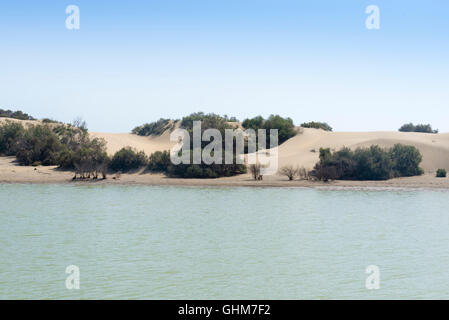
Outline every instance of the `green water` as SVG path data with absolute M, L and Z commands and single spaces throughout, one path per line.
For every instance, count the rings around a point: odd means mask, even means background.
M 269 188 L 223 188 L 173 187 L 0 184 L 0 298 L 89 299 L 93 298 L 154 299 L 320 299 L 348 298 L 389 299 L 449 298 L 449 191 L 387 190 L 382 191 Z M 380 269 L 380 290 L 368 290 L 365 286 L 365 267 L 376 264 Z M 77 265 L 80 269 L 80 290 L 68 290 L 65 285 L 67 265 Z

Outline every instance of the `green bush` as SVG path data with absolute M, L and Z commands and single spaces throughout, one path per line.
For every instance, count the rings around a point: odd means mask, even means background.
M 393 162 L 390 157 L 389 152 L 382 149 L 378 146 L 372 146 L 367 149 L 356 149 L 354 153 L 355 170 L 352 174 L 352 177 L 348 176 L 344 177 L 347 179 L 350 178 L 360 180 L 387 180 L 393 177 Z
M 201 121 L 201 133 L 208 129 L 214 128 L 220 131 L 224 138 L 225 129 L 230 129 L 233 127 L 228 123 L 229 119 L 213 113 L 206 114 L 202 112 L 196 112 L 198 113 L 193 113 L 188 116 L 182 118 L 181 122 L 180 127 L 186 129 L 191 134 L 193 130 L 193 121 Z
M 130 147 L 125 147 L 115 153 L 111 160 L 110 164 L 110 168 L 115 171 L 128 172 L 128 171 L 138 169 L 147 165 L 149 160 L 143 151 L 138 152 L 134 149 Z
M 64 145 L 60 142 L 58 138 L 48 126 L 44 125 L 36 125 L 28 128 L 18 142 L 18 149 L 16 153 L 16 157 L 19 163 L 23 165 L 34 165 L 38 164 L 47 165 L 57 165 L 58 154 L 63 151 Z
M 22 120 L 35 120 L 34 118 L 27 114 L 22 112 L 23 111 L 16 111 L 6 110 L 0 109 L 0 117 L 5 117 L 17 119 Z
M 403 177 L 414 176 L 423 174 L 423 170 L 419 166 L 422 160 L 422 155 L 416 147 L 399 144 L 397 144 L 389 151 L 394 163 L 393 169 L 395 177 Z
M 310 128 L 321 129 L 327 131 L 332 131 L 332 127 L 326 123 L 324 122 L 306 122 L 308 123 L 303 123 L 302 122 L 301 127 L 306 128 Z
M 166 172 L 171 163 L 170 156 L 170 152 L 168 151 L 156 151 L 150 155 L 148 168 L 150 171 L 157 172 Z
M 253 129 L 257 132 L 258 129 L 264 129 L 265 119 L 261 116 L 257 116 L 251 119 L 245 119 L 242 123 L 242 127 L 246 129 L 250 129 L 249 128 Z
M 75 168 L 75 179 L 77 174 L 79 174 L 81 178 L 90 178 L 91 176 L 95 179 L 97 179 L 99 174 L 101 173 L 104 180 L 106 177 L 107 170 L 110 160 L 106 151 L 106 142 L 102 139 L 95 138 L 95 139 L 84 141 L 76 152 L 71 151 L 71 155 L 73 164 Z
M 9 121 L 7 121 L 0 126 L 0 155 L 4 155 L 9 156 L 15 155 L 18 150 L 20 141 L 25 131 L 24 127 L 20 123 Z
M 234 154 L 233 164 L 207 164 L 203 163 L 199 164 L 193 164 L 193 153 L 191 150 L 190 155 L 190 164 L 180 164 L 176 165 L 171 163 L 170 159 L 166 159 L 170 162 L 165 172 L 168 176 L 172 177 L 185 178 L 211 178 L 226 177 L 233 176 L 239 174 L 246 173 L 246 166 L 243 164 L 236 164 L 236 159 Z M 170 157 L 167 151 L 166 156 Z M 222 162 L 224 163 L 224 158 Z
M 7 155 L 15 155 L 19 163 L 23 165 L 57 165 L 61 168 L 66 169 L 75 169 L 77 174 L 83 178 L 92 176 L 96 178 L 100 172 L 106 178 L 106 172 L 109 159 L 106 152 L 106 142 L 102 139 L 90 139 L 87 130 L 72 126 L 62 124 L 57 126 L 41 125 L 42 124 L 28 126 L 26 129 L 19 123 L 8 121 L 0 126 L 0 153 Z
M 447 172 L 446 169 L 445 169 L 439 168 L 441 169 L 438 169 L 436 173 L 436 177 L 443 178 L 445 178 L 447 176 Z
M 437 134 L 438 132 L 438 130 L 433 130 L 431 125 L 429 124 L 421 124 L 415 125 L 412 123 L 407 123 L 409 124 L 405 124 L 400 128 L 399 129 L 400 132 L 413 132 L 428 133 L 432 133 Z
M 167 169 L 167 174 L 172 177 L 187 178 L 209 178 L 228 177 L 240 174 L 246 173 L 246 166 L 242 164 L 215 164 L 207 165 L 203 163 L 201 164 L 182 164 L 176 165 L 170 164 Z
M 316 179 L 325 181 L 337 179 L 344 180 L 386 180 L 395 177 L 414 176 L 423 174 L 423 170 L 419 167 L 422 157 L 419 151 L 415 147 L 396 144 L 393 148 L 387 149 L 383 149 L 378 146 L 372 146 L 369 148 L 359 148 L 354 151 L 345 148 L 333 153 L 328 149 L 320 148 L 320 161 L 316 164 L 314 169 L 311 173 Z
M 164 119 L 162 118 L 158 120 L 158 121 L 150 123 L 145 124 L 141 126 L 135 127 L 132 131 L 133 134 L 136 134 L 141 136 L 160 135 L 166 130 L 170 130 L 174 128 L 174 122 L 169 119 Z
M 268 149 L 270 145 L 270 129 L 278 129 L 278 144 L 282 144 L 284 142 L 297 134 L 295 127 L 291 118 L 283 118 L 278 115 L 270 115 L 268 119 L 265 120 L 261 115 L 251 119 L 245 119 L 242 123 L 243 128 L 248 129 L 253 129 L 257 132 L 258 129 L 263 129 L 267 130 L 267 138 L 266 145 Z
M 54 124 L 61 123 L 61 122 L 48 118 L 44 118 L 40 121 L 42 121 L 42 123 L 46 124 L 51 123 L 49 124 Z

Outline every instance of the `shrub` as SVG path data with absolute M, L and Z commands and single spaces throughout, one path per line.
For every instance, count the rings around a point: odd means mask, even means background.
M 191 134 L 193 130 L 193 121 L 201 121 L 201 131 L 202 133 L 209 128 L 213 128 L 219 130 L 224 137 L 224 129 L 230 129 L 233 127 L 227 123 L 229 119 L 213 113 L 206 114 L 202 112 L 196 112 L 198 113 L 193 113 L 188 116 L 182 118 L 180 126 L 185 129 Z
M 0 117 L 5 117 L 17 119 L 22 120 L 35 120 L 34 118 L 27 114 L 22 112 L 23 111 L 16 111 L 6 110 L 0 109 Z
M 64 145 L 60 142 L 58 138 L 48 126 L 44 125 L 36 125 L 28 128 L 18 142 L 16 157 L 19 163 L 23 165 L 31 165 L 35 164 L 50 165 L 57 165 L 58 154 L 64 149 Z
M 102 139 L 90 139 L 86 130 L 69 125 L 62 124 L 54 127 L 39 124 L 30 126 L 25 129 L 21 124 L 8 121 L 0 126 L 0 153 L 8 155 L 15 155 L 19 163 L 23 165 L 57 165 L 61 168 L 67 169 L 71 169 L 75 168 L 75 178 L 77 173 L 83 178 L 92 176 L 97 179 L 99 172 L 106 178 L 107 165 L 109 161 L 106 151 L 106 142 Z
M 174 128 L 174 122 L 169 119 L 164 119 L 162 118 L 158 120 L 158 121 L 150 123 L 145 124 L 141 126 L 135 127 L 132 131 L 133 134 L 136 134 L 141 136 L 160 135 L 166 130 L 170 130 Z
M 235 157 L 234 158 L 233 164 L 207 164 L 203 163 L 199 164 L 193 164 L 193 152 L 190 152 L 190 164 L 182 164 L 175 165 L 170 162 L 168 166 L 166 171 L 167 175 L 172 177 L 189 178 L 211 178 L 226 177 L 233 176 L 239 174 L 246 173 L 246 166 L 243 164 L 236 164 Z
M 42 121 L 42 123 L 46 124 L 49 123 L 54 124 L 59 123 L 61 122 L 48 118 L 43 118 Z
M 25 131 L 24 127 L 19 123 L 10 121 L 6 121 L 4 124 L 0 125 L 0 155 L 6 155 L 8 156 L 15 155 L 18 149 L 19 142 Z
M 137 169 L 146 166 L 148 163 L 148 159 L 143 151 L 138 152 L 134 149 L 130 147 L 125 147 L 115 153 L 111 160 L 110 164 L 110 168 L 115 171 L 127 172 L 131 170 Z
M 382 149 L 378 146 L 371 146 L 370 148 L 364 149 L 360 148 L 355 150 L 354 155 L 355 171 L 350 171 L 351 174 L 348 176 L 342 176 L 347 179 L 368 180 L 387 180 L 393 177 L 393 163 L 388 152 Z M 345 174 L 345 171 L 342 172 Z
M 328 166 L 318 163 L 315 167 L 313 171 L 312 169 L 311 175 L 317 179 L 322 181 L 327 182 L 330 180 L 334 180 L 338 178 L 336 168 L 333 166 Z
M 294 168 L 292 165 L 288 165 L 283 167 L 279 170 L 280 174 L 287 176 L 290 181 L 295 179 L 294 178 L 298 175 L 299 175 L 299 170 L 298 168 Z
M 443 178 L 445 178 L 447 176 L 447 172 L 446 169 L 445 169 L 439 168 L 441 169 L 438 169 L 436 173 L 436 177 Z
M 422 156 L 417 148 L 413 146 L 409 146 L 397 144 L 390 150 L 390 155 L 394 162 L 393 171 L 394 169 L 394 176 L 399 177 L 404 177 L 420 175 L 424 173 L 422 169 L 419 166 L 422 160 Z
M 264 125 L 264 129 L 268 130 L 273 129 L 278 129 L 279 145 L 297 134 L 295 127 L 291 118 L 283 118 L 278 115 L 270 115 L 270 117 L 266 120 Z M 267 138 L 269 135 L 269 130 L 267 133 Z M 268 141 L 267 144 L 268 146 Z
M 102 139 L 95 138 L 95 139 L 86 141 L 80 148 L 76 153 L 72 153 L 73 162 L 75 169 L 75 175 L 74 179 L 76 179 L 76 175 L 79 174 L 82 179 L 86 178 L 90 178 L 91 176 L 96 180 L 101 172 L 103 179 L 106 179 L 107 172 L 107 168 L 110 160 L 106 152 L 106 142 Z
M 316 179 L 325 181 L 337 179 L 346 180 L 386 180 L 395 177 L 399 177 L 420 175 L 424 172 L 419 166 L 422 159 L 420 152 L 414 147 L 397 144 L 393 148 L 387 149 L 383 149 L 378 146 L 372 146 L 368 148 L 359 148 L 354 151 L 345 148 L 333 153 L 328 149 L 320 148 L 320 161 L 316 164 L 314 169 L 311 173 Z
M 233 117 L 227 117 L 229 116 L 225 114 L 224 116 L 223 114 L 223 118 L 228 122 L 239 122 L 239 121 L 236 117 L 232 116 Z
M 257 116 L 251 119 L 245 119 L 242 123 L 242 127 L 246 129 L 250 128 L 255 130 L 257 132 L 258 129 L 263 129 L 264 127 L 265 119 L 261 116 Z
M 253 175 L 254 180 L 262 180 L 261 171 L 261 166 L 258 162 L 257 164 L 251 164 L 250 166 L 250 170 L 252 177 Z
M 234 164 L 213 164 L 209 165 L 203 164 L 182 164 L 176 165 L 170 164 L 167 169 L 167 175 L 172 177 L 187 178 L 210 178 L 227 177 L 239 174 L 246 173 L 246 168 L 244 165 Z
M 332 127 L 326 123 L 324 122 L 306 122 L 308 123 L 303 123 L 302 122 L 301 127 L 306 128 L 310 128 L 321 129 L 327 131 L 332 131 Z
M 246 165 L 234 164 L 213 164 L 207 165 L 203 163 L 199 164 L 184 164 L 175 165 L 171 163 L 170 154 L 167 150 L 162 152 L 158 151 L 150 155 L 148 169 L 154 172 L 163 172 L 172 177 L 193 178 L 213 178 L 225 176 L 230 176 L 246 172 Z M 239 121 L 234 117 L 222 116 L 212 113 L 206 114 L 202 112 L 197 112 L 182 118 L 180 122 L 180 127 L 186 130 L 190 135 L 191 141 L 193 134 L 193 121 L 201 121 L 201 134 L 206 130 L 212 128 L 219 130 L 224 138 L 225 136 L 225 130 L 234 128 L 227 122 L 234 122 Z M 132 132 L 139 135 L 160 135 L 166 130 L 174 128 L 175 121 L 167 119 L 161 119 L 155 122 L 134 128 Z M 201 150 L 210 143 L 209 141 L 201 141 Z M 193 143 L 190 147 L 191 163 L 193 158 L 192 153 Z M 222 150 L 225 150 L 225 141 L 223 141 Z M 111 166 L 114 166 L 114 159 L 112 159 Z
M 168 151 L 157 151 L 150 155 L 148 168 L 150 171 L 157 172 L 166 172 L 171 163 L 170 156 L 170 152 Z
M 415 125 L 412 123 L 407 123 L 409 124 L 405 124 L 400 128 L 399 129 L 400 132 L 411 132 L 430 133 L 434 133 L 434 134 L 438 133 L 438 130 L 433 130 L 431 125 L 429 124 L 421 124 Z
M 248 129 L 253 129 L 257 132 L 258 129 L 263 129 L 267 130 L 267 138 L 266 145 L 268 149 L 270 141 L 269 138 L 269 129 L 278 129 L 278 144 L 281 144 L 292 137 L 296 135 L 297 132 L 291 118 L 283 118 L 278 115 L 270 115 L 268 119 L 265 120 L 261 115 L 251 119 L 245 119 L 242 124 L 243 128 Z

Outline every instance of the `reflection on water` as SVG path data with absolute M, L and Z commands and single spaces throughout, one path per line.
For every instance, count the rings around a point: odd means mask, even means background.
M 449 298 L 449 255 L 448 251 L 449 231 L 449 193 L 444 191 L 383 191 L 268 188 L 221 188 L 57 185 L 31 185 L 1 184 L 0 189 L 0 299 L 27 298 L 59 298 L 196 299 L 253 299 L 412 298 Z M 366 290 L 365 285 L 365 268 L 370 264 L 380 267 L 380 290 Z M 80 290 L 69 290 L 65 288 L 66 268 L 70 265 L 80 266 Z

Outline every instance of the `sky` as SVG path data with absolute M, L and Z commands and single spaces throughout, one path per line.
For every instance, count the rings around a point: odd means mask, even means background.
M 85 118 L 90 131 L 128 132 L 135 126 L 162 118 L 178 119 L 195 111 L 211 112 L 244 118 L 274 114 L 291 117 L 296 124 L 309 121 L 326 121 L 337 131 L 373 131 L 396 130 L 404 123 L 429 123 L 442 132 L 449 132 L 449 0 L 419 0 L 313 0 L 307 1 L 267 0 L 200 0 L 100 1 L 90 0 L 68 1 L 14 1 L 0 2 L 0 108 L 19 109 L 39 118 L 45 117 L 70 122 L 77 117 Z M 66 29 L 66 8 L 70 5 L 78 5 L 80 12 L 80 29 L 72 30 Z M 369 5 L 378 5 L 380 29 L 367 29 L 365 23 L 369 15 L 365 11 Z

